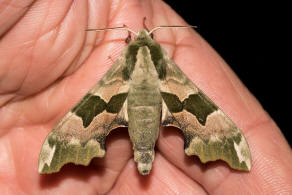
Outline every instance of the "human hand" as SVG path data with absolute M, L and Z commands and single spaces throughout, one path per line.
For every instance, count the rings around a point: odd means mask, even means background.
M 107 139 L 107 155 L 101 159 L 95 158 L 88 167 L 71 165 L 64 166 L 59 173 L 48 175 L 38 175 L 38 156 L 43 142 L 46 136 L 66 112 L 100 79 L 113 63 L 112 59 L 117 59 L 125 45 L 126 32 L 121 31 L 98 33 L 85 31 L 84 29 L 121 26 L 125 24 L 136 31 L 143 28 L 143 16 L 147 18 L 146 24 L 150 28 L 159 25 L 185 25 L 184 21 L 166 5 L 161 1 L 139 1 L 133 0 L 124 2 L 96 1 L 31 1 L 27 0 L 11 4 L 2 3 L 0 19 L 0 95 L 0 194 L 77 194 L 128 193 L 139 194 L 145 192 L 159 194 L 235 194 L 264 194 L 287 193 L 292 191 L 292 159 L 291 150 L 277 126 L 216 52 L 194 31 L 185 29 L 175 30 L 160 30 L 155 32 L 154 39 L 164 47 L 172 58 L 191 80 L 195 83 L 242 129 L 251 149 L 252 159 L 252 168 L 250 172 L 241 172 L 230 169 L 224 162 L 220 161 L 203 164 L 195 157 L 187 157 L 184 153 L 182 136 L 179 130 L 172 128 L 162 128 L 157 144 L 157 150 L 151 174 L 147 176 L 140 176 L 132 157 L 133 153 L 126 129 L 113 130 Z

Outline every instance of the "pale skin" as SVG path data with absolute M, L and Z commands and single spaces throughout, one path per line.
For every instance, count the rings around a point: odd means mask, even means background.
M 252 158 L 252 168 L 250 172 L 241 172 L 230 169 L 226 163 L 220 161 L 202 164 L 197 157 L 188 157 L 184 154 L 182 133 L 177 128 L 162 128 L 156 146 L 156 154 L 151 174 L 147 176 L 139 175 L 133 160 L 133 152 L 126 128 L 115 130 L 107 137 L 107 153 L 103 159 L 94 159 L 89 167 L 70 165 L 64 166 L 59 173 L 48 175 L 38 175 L 38 158 L 41 146 L 46 136 L 62 117 L 104 74 L 126 45 L 125 40 L 129 32 L 121 31 L 98 33 L 84 31 L 89 28 L 115 27 L 125 24 L 135 31 L 143 28 L 143 17 L 147 17 L 146 24 L 149 29 L 159 25 L 187 25 L 170 7 L 161 1 L 140 1 L 136 0 L 118 1 L 81 1 L 75 0 L 54 1 L 42 0 L 34 2 L 30 0 L 22 1 L 8 1 L 0 0 L 0 7 L 0 134 L 0 194 L 102 194 L 106 193 L 113 194 L 121 193 L 134 194 L 176 194 L 265 194 L 288 193 L 292 191 L 292 156 L 291 149 L 276 124 L 263 109 L 260 104 L 241 82 L 218 54 L 192 29 L 166 29 L 155 32 L 154 37 L 166 50 L 171 57 L 193 82 L 197 84 L 242 130 L 250 146 Z

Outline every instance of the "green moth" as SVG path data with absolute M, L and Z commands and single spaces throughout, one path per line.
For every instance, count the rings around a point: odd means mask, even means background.
M 248 145 L 241 131 L 196 85 L 192 83 L 180 69 L 169 57 L 162 47 L 151 38 L 153 31 L 165 27 L 185 27 L 183 26 L 159 26 L 150 31 L 142 30 L 136 33 L 125 27 L 120 27 L 136 34 L 135 39 L 129 42 L 122 55 L 112 66 L 104 76 L 61 120 L 45 139 L 39 156 L 39 172 L 42 174 L 58 172 L 64 164 L 69 163 L 88 165 L 93 157 L 104 157 L 106 136 L 114 129 L 118 127 L 128 127 L 129 135 L 133 145 L 134 159 L 138 164 L 139 174 L 146 175 L 150 173 L 155 154 L 154 149 L 160 126 L 173 126 L 182 130 L 184 135 L 184 147 L 186 155 L 197 155 L 203 163 L 220 159 L 226 162 L 234 169 L 247 171 L 251 170 L 251 157 Z M 111 28 L 101 30 L 111 30 Z M 91 29 L 98 31 L 100 29 Z

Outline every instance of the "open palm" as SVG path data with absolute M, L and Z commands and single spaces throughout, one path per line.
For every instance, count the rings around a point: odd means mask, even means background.
M 232 194 L 237 193 L 264 194 L 286 192 L 292 192 L 292 159 L 291 150 L 278 128 L 268 115 L 223 61 L 202 38 L 192 30 L 159 30 L 154 37 L 188 76 L 226 112 L 243 131 L 249 143 L 253 159 L 252 171 L 248 173 L 231 170 L 226 164 L 220 161 L 204 165 L 195 157 L 187 157 L 184 153 L 182 136 L 179 130 L 172 128 L 162 129 L 157 144 L 156 156 L 151 174 L 147 176 L 139 175 L 132 157 L 133 153 L 126 128 L 114 130 L 107 138 L 107 155 L 102 159 L 94 159 L 88 167 L 71 165 L 64 166 L 59 173 L 48 175 L 38 175 L 38 156 L 43 142 L 46 136 L 62 117 L 104 74 L 126 45 L 124 41 L 128 33 L 119 31 L 99 33 L 85 31 L 85 29 L 121 26 L 125 24 L 136 31 L 143 28 L 143 17 L 147 18 L 146 24 L 150 28 L 157 25 L 185 25 L 184 21 L 169 7 L 161 1 L 101 1 L 95 0 L 37 1 L 28 0 L 24 1 L 0 1 L 0 127 L 0 194 L 77 194 L 130 193 L 135 194 L 145 192 L 153 194 Z

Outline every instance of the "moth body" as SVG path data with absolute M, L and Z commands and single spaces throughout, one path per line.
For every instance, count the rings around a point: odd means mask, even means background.
M 160 94 L 159 87 L 159 80 L 157 72 L 153 63 L 152 62 L 150 52 L 147 46 L 143 46 L 138 49 L 137 55 L 137 59 L 136 64 L 130 77 L 129 86 L 129 91 L 127 101 L 128 109 L 128 117 L 129 121 L 128 128 L 130 138 L 133 144 L 134 154 L 134 159 L 138 164 L 138 169 L 140 173 L 144 175 L 149 173 L 151 169 L 154 158 L 154 151 L 155 143 L 158 137 L 160 121 L 162 98 Z

